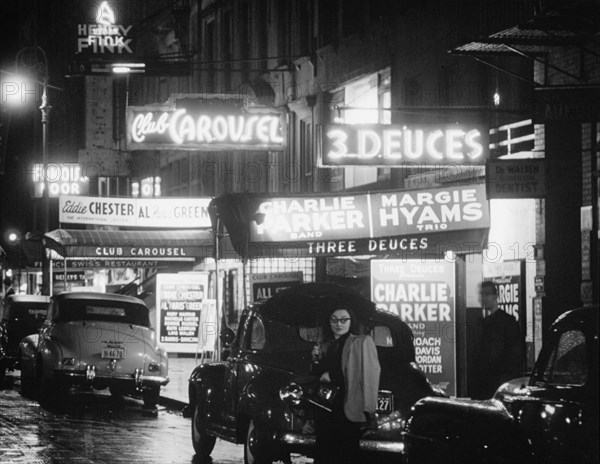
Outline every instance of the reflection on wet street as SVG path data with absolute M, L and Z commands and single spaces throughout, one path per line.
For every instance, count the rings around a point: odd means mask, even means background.
M 43 408 L 35 401 L 21 397 L 18 377 L 8 376 L 0 393 L 0 463 L 7 463 L 186 463 L 201 464 L 195 460 L 190 435 L 190 420 L 183 418 L 179 412 L 159 407 L 157 416 L 143 411 L 141 401 L 129 398 L 115 399 L 105 392 L 85 393 L 71 393 L 65 403 L 48 409 Z M 213 454 L 213 464 L 243 463 L 243 447 L 219 441 Z

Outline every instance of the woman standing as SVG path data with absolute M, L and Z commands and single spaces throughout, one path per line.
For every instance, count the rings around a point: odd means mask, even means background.
M 362 427 L 368 422 L 373 421 L 377 403 L 380 370 L 375 343 L 369 335 L 358 335 L 358 321 L 350 309 L 336 309 L 331 315 L 325 329 L 325 342 L 322 350 L 318 345 L 313 349 L 314 369 L 316 374 L 320 374 L 320 381 L 331 384 L 339 389 L 333 401 L 332 412 L 318 410 L 316 418 L 316 451 L 315 464 L 350 464 L 359 462 L 359 441 Z

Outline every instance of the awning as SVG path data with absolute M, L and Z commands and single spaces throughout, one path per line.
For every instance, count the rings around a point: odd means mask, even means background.
M 211 230 L 177 230 L 143 231 L 121 230 L 117 231 L 91 230 L 58 229 L 44 234 L 45 247 L 55 252 L 62 258 L 93 258 L 116 259 L 133 259 L 175 261 L 192 261 L 198 258 L 212 257 L 214 253 L 213 235 Z
M 262 194 L 227 194 L 213 199 L 209 208 L 214 225 L 227 230 L 234 249 L 244 259 L 263 257 L 284 257 L 289 258 L 327 256 L 389 255 L 403 257 L 443 257 L 446 252 L 467 253 L 480 252 L 486 245 L 489 228 L 489 211 L 484 184 L 456 185 L 426 190 L 366 192 L 341 192 L 337 193 L 272 197 Z
M 544 14 L 537 15 L 528 21 L 450 50 L 452 54 L 471 56 L 476 60 L 522 80 L 532 83 L 535 87 L 539 87 L 543 84 L 532 81 L 530 76 L 519 75 L 495 62 L 486 61 L 491 57 L 498 56 L 509 56 L 526 58 L 534 62 L 538 62 L 583 84 L 586 82 L 584 76 L 571 73 L 564 68 L 549 63 L 543 57 L 552 47 L 577 46 L 583 54 L 588 54 L 596 58 L 600 56 L 596 50 L 596 38 L 600 30 L 600 7 L 596 1 L 584 2 L 566 5 Z

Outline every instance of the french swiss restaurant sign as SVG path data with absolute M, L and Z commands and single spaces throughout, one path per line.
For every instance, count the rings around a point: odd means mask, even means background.
M 171 198 L 119 198 L 68 196 L 61 196 L 59 202 L 59 222 L 64 223 L 134 227 L 157 228 L 165 229 L 174 228 L 180 229 L 187 228 L 210 228 L 211 224 L 208 212 L 209 198 L 197 198 L 193 199 L 179 198 L 175 201 Z
M 433 385 L 438 387 L 450 396 L 456 395 L 456 362 L 455 269 L 454 263 L 442 260 L 388 260 L 371 260 L 371 298 L 380 309 L 399 316 L 411 329 L 414 335 L 415 359 L 419 367 L 427 376 Z
M 489 213 L 484 184 L 478 184 L 417 191 L 396 191 L 349 195 L 313 197 L 284 197 L 258 200 L 250 225 L 250 242 L 256 244 L 281 243 L 284 248 L 288 244 L 300 244 L 308 255 L 347 254 L 382 252 L 408 252 L 429 251 L 433 245 L 454 236 L 459 238 L 462 232 L 474 229 L 487 229 L 489 225 Z

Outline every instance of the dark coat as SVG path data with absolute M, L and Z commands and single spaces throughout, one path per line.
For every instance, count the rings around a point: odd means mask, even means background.
M 491 398 L 498 387 L 506 381 L 519 377 L 521 368 L 523 342 L 522 342 L 519 325 L 514 317 L 499 309 L 489 316 L 483 318 L 479 342 L 476 353 L 475 372 L 474 371 L 476 389 L 473 393 L 473 398 L 486 399 Z

